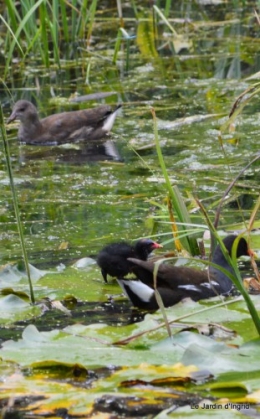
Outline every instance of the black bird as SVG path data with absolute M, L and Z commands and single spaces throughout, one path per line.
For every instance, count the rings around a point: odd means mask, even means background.
M 159 267 L 157 275 L 157 289 L 161 296 L 165 307 L 171 306 L 188 297 L 195 301 L 212 297 L 219 295 L 227 295 L 233 290 L 233 283 L 228 276 L 216 267 L 209 266 L 209 270 L 202 271 L 197 269 L 186 267 L 176 267 L 176 266 L 162 263 Z M 154 261 L 143 261 L 137 258 L 129 258 L 128 260 L 133 264 L 132 271 L 135 276 L 135 280 L 126 280 L 118 277 L 118 282 L 126 295 L 131 301 L 133 305 L 140 308 L 154 310 L 159 308 L 155 297 L 153 276 L 154 266 Z M 219 245 L 218 244 L 213 255 L 212 262 L 234 275 L 234 270 L 227 261 Z M 248 247 L 247 241 L 243 238 L 240 238 L 237 248 L 237 258 L 243 255 L 249 255 L 251 251 Z M 228 235 L 223 242 L 230 256 L 232 247 L 237 235 Z
M 100 252 L 97 257 L 97 265 L 101 268 L 101 272 L 105 282 L 107 282 L 107 274 L 113 277 L 122 278 L 132 272 L 132 268 L 135 264 L 131 262 L 128 258 L 136 258 L 139 260 L 146 261 L 149 255 L 154 249 L 163 247 L 161 245 L 151 240 L 151 239 L 146 238 L 144 239 L 138 240 L 134 246 L 126 242 L 122 242 L 112 243 L 104 247 Z

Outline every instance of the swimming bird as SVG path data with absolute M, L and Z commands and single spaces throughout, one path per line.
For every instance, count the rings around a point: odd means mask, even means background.
M 114 277 L 118 277 L 122 278 L 131 273 L 132 269 L 134 265 L 128 258 L 136 258 L 143 261 L 147 260 L 148 256 L 155 249 L 163 246 L 147 238 L 138 240 L 134 246 L 126 242 L 117 242 L 109 244 L 103 248 L 100 252 L 97 257 L 97 263 L 101 270 L 102 275 L 105 282 L 107 282 L 107 275 Z
M 157 289 L 160 294 L 165 307 L 171 306 L 188 297 L 195 301 L 202 299 L 210 298 L 219 295 L 229 295 L 233 288 L 233 283 L 229 277 L 215 266 L 210 265 L 208 270 L 200 270 L 188 267 L 180 267 L 162 263 L 159 267 L 157 275 Z M 118 282 L 126 296 L 128 297 L 134 306 L 145 309 L 156 310 L 158 306 L 155 296 L 153 274 L 155 265 L 153 261 L 143 261 L 137 258 L 129 258 L 128 261 L 132 263 L 132 271 L 134 275 L 134 280 L 129 280 L 117 277 Z M 213 255 L 212 262 L 232 274 L 234 274 L 234 270 L 225 257 L 220 246 L 218 244 Z M 249 255 L 251 251 L 248 247 L 248 243 L 244 238 L 240 238 L 237 247 L 237 258 L 243 255 Z M 231 255 L 232 247 L 237 236 L 235 235 L 229 235 L 223 241 L 229 255 Z
M 68 143 L 76 143 L 82 141 L 89 141 L 101 139 L 107 136 L 111 130 L 115 121 L 119 109 L 122 105 L 120 104 L 113 109 L 109 105 L 104 105 L 91 109 L 73 111 L 54 114 L 42 119 L 39 118 L 36 107 L 30 102 L 26 100 L 19 100 L 14 106 L 11 114 L 7 121 L 9 123 L 15 120 L 19 120 L 20 124 L 18 132 L 18 138 L 21 142 L 32 145 L 56 145 Z

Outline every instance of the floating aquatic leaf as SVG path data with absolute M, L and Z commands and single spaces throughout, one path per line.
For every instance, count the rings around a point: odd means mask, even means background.
M 29 319 L 40 315 L 40 309 L 37 307 L 32 305 L 28 302 L 25 301 L 24 297 L 21 298 L 17 295 L 11 293 L 1 298 L 0 299 L 0 318 L 2 324 L 9 324 L 21 320 Z
M 94 259 L 87 257 L 80 259 L 76 262 L 73 265 L 74 268 L 82 270 L 86 270 L 93 265 L 96 265 L 96 261 Z
M 11 285 L 19 282 L 23 279 L 27 277 L 24 266 L 24 264 L 21 260 L 21 262 L 14 264 L 15 263 L 5 265 L 0 268 L 0 287 L 7 287 Z M 45 275 L 46 275 L 47 271 L 43 271 L 36 268 L 33 265 L 29 264 L 30 271 L 32 280 L 37 281 Z

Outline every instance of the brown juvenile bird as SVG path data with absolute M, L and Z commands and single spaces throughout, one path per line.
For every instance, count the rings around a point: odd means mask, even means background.
M 109 105 L 104 105 L 91 109 L 66 112 L 51 115 L 45 118 L 40 120 L 38 114 L 36 107 L 30 102 L 26 100 L 19 100 L 14 106 L 11 114 L 7 122 L 8 123 L 19 119 L 21 123 L 18 132 L 18 137 L 21 142 L 33 145 L 56 145 L 68 143 L 76 143 L 80 141 L 88 141 L 101 139 L 107 136 L 111 130 L 115 121 L 116 116 L 121 105 L 113 109 Z

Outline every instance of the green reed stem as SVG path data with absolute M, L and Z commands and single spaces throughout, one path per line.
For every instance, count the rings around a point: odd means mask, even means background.
M 112 59 L 113 64 L 115 64 L 117 59 L 118 53 L 119 52 L 122 40 L 122 34 L 121 27 L 118 31 L 116 40 L 114 52 L 113 57 L 113 61 Z
M 89 45 L 89 41 L 91 36 L 94 23 L 96 10 L 97 6 L 97 0 L 93 0 L 90 6 L 89 11 L 89 18 L 88 20 L 89 28 L 87 36 L 87 42 Z
M 155 11 L 160 17 L 162 20 L 171 31 L 174 37 L 178 37 L 178 34 L 170 23 L 165 16 L 161 11 L 155 4 L 153 7 Z
M 49 21 L 48 23 L 49 25 L 50 31 L 52 38 L 53 44 L 53 48 L 54 58 L 56 63 L 59 67 L 59 68 L 61 67 L 60 63 L 59 50 L 58 42 L 57 38 L 56 25 L 53 25 L 52 22 Z
M 24 241 L 23 231 L 22 224 L 20 218 L 20 214 L 19 210 L 17 197 L 14 183 L 13 174 L 11 165 L 9 145 L 8 146 L 6 131 L 5 129 L 3 113 L 1 103 L 0 106 L 0 127 L 3 141 L 5 157 L 10 184 L 13 200 L 14 209 L 17 223 L 17 225 L 22 252 L 29 284 L 30 294 L 31 303 L 34 304 L 35 302 L 33 287 L 31 279 L 30 271 L 26 249 Z
M 71 37 L 70 36 L 67 19 L 67 15 L 66 4 L 63 0 L 60 3 L 60 9 L 62 25 L 63 33 L 63 37 L 66 42 L 69 42 Z
M 164 323 L 165 321 L 165 326 L 168 334 L 170 338 L 172 338 L 172 334 L 171 330 L 167 316 L 164 305 L 163 301 L 159 292 L 157 288 L 157 277 L 159 266 L 161 265 L 161 261 L 160 261 L 155 262 L 155 263 L 153 275 L 153 281 L 154 285 L 155 297 L 156 300 L 163 317 Z
M 162 173 L 164 177 L 167 190 L 172 203 L 172 205 L 177 215 L 179 221 L 184 224 L 180 230 L 186 230 L 185 224 L 191 224 L 190 217 L 182 197 L 177 187 L 178 186 L 172 187 L 170 179 L 168 175 L 163 156 L 160 145 L 159 140 L 157 125 L 157 121 L 154 109 L 152 108 L 151 110 L 153 118 L 154 124 L 154 135 L 156 147 L 159 163 L 161 167 Z M 187 235 L 187 236 L 182 238 L 181 242 L 183 242 L 186 249 L 193 255 L 200 253 L 198 247 L 196 240 L 192 237 Z
M 129 68 L 130 51 L 130 42 L 131 38 L 127 32 L 122 26 L 120 29 L 120 30 L 126 42 L 126 72 L 128 72 Z
M 136 3 L 135 4 L 135 0 L 131 0 L 131 5 L 134 12 L 135 16 L 137 20 L 139 19 L 139 15 Z
M 209 227 L 211 234 L 218 243 L 226 259 L 229 264 L 233 268 L 235 275 L 230 276 L 230 274 L 228 275 L 232 281 L 243 297 L 247 305 L 248 309 L 257 331 L 260 337 L 260 319 L 257 311 L 248 293 L 244 287 L 237 263 L 236 252 L 237 254 L 237 247 L 239 240 L 240 236 L 237 237 L 232 248 L 232 253 L 230 257 L 226 248 L 218 234 L 206 211 L 201 202 L 197 200 L 197 202 L 200 208 L 201 209 Z
M 70 29 L 70 39 L 74 41 L 75 41 L 77 33 L 76 35 L 76 32 L 77 22 L 79 18 L 79 14 L 77 8 L 77 0 L 72 0 L 71 5 L 71 10 Z M 65 18 L 67 18 L 67 11 L 65 7 Z
M 19 24 L 17 29 L 14 34 L 13 39 L 10 46 L 8 46 L 8 51 L 6 59 L 4 75 L 5 78 L 7 74 L 9 69 L 9 65 L 12 59 L 14 50 L 16 45 L 18 44 L 18 40 L 22 31 L 26 31 L 27 29 L 27 25 L 30 19 L 33 15 L 35 11 L 44 0 L 38 0 L 29 10 L 23 18 Z M 27 37 L 29 36 L 28 34 Z
M 18 48 L 21 54 L 24 56 L 24 53 L 22 48 L 12 29 L 8 23 L 1 14 L 0 17 L 0 19 L 4 24 L 7 28 L 8 29 L 8 33 L 9 37 L 11 34 L 11 36 L 17 45 Z
M 83 38 L 85 35 L 86 25 L 88 13 L 87 8 L 88 4 L 88 0 L 83 0 L 82 3 L 80 13 L 81 18 L 79 28 L 78 26 L 77 35 L 78 37 Z
M 18 28 L 18 20 L 19 16 L 13 0 L 6 0 L 5 2 L 8 13 L 8 21 L 10 22 L 10 26 L 12 29 L 12 30 L 8 28 L 9 31 L 12 32 L 10 31 L 16 32 L 16 31 Z M 1 19 L 3 19 L 3 17 L 1 14 Z M 8 26 L 7 24 L 6 22 L 6 26 Z
M 48 20 L 46 6 L 46 4 L 42 3 L 39 8 L 39 13 L 41 25 L 41 39 L 42 41 L 40 45 L 43 44 L 43 49 L 41 45 L 41 53 L 43 61 L 45 64 L 45 66 L 49 68 L 50 64 L 49 60 L 48 45 L 47 25 L 46 24 Z M 45 54 L 44 51 L 48 51 Z
M 168 18 L 170 10 L 171 10 L 171 0 L 166 0 L 164 12 L 165 17 Z

